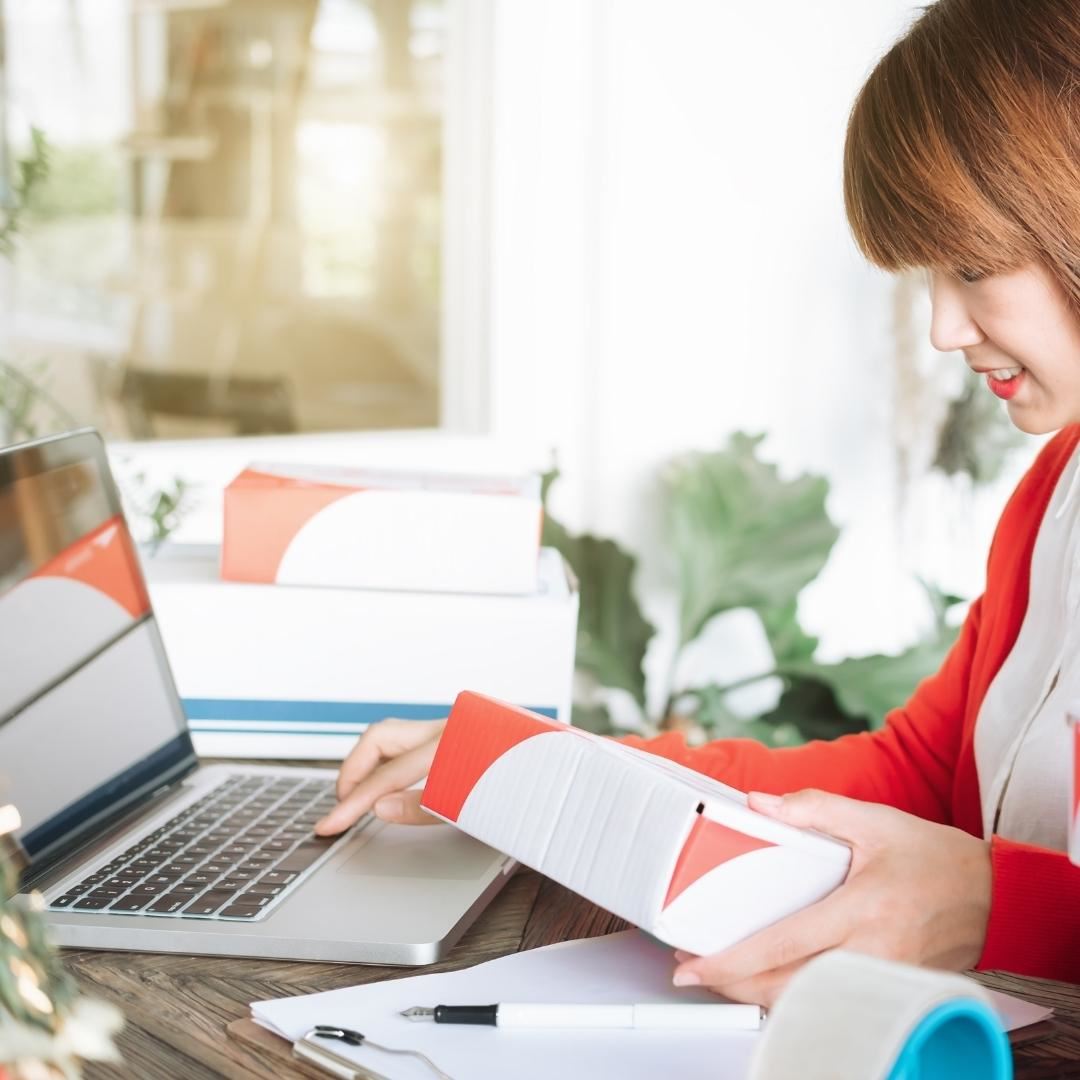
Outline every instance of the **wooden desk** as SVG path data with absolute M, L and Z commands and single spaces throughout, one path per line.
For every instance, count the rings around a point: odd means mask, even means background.
M 125 1067 L 90 1066 L 85 1074 L 92 1080 L 136 1077 L 140 1080 L 209 1080 L 218 1076 L 242 1080 L 275 1080 L 313 1075 L 299 1070 L 284 1072 L 280 1064 L 226 1035 L 225 1025 L 248 1015 L 248 1003 L 258 999 L 319 991 L 416 973 L 416 969 L 116 953 L 75 950 L 65 952 L 66 965 L 87 992 L 113 1002 L 125 1011 L 128 1023 L 119 1040 Z M 530 871 L 520 871 L 437 970 L 449 970 L 559 941 L 600 935 L 624 928 L 626 924 Z M 1055 1028 L 1048 1037 L 1015 1049 L 1016 1075 L 1020 1080 L 1080 1079 L 1080 986 L 1002 975 L 984 976 L 985 984 L 1055 1007 Z

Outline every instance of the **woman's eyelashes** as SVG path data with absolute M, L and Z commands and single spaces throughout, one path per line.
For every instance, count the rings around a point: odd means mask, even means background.
M 984 272 L 967 268 L 960 268 L 955 271 L 956 277 L 968 284 L 973 284 L 985 279 L 989 274 Z

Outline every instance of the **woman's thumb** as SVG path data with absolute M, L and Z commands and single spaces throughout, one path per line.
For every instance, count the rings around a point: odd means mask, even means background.
M 386 795 L 377 800 L 373 807 L 373 813 L 382 820 L 393 823 L 419 825 L 440 823 L 439 819 L 427 813 L 421 806 L 422 791 L 410 789 L 405 791 Z
M 752 792 L 747 796 L 750 808 L 772 818 L 797 827 L 813 829 L 850 843 L 857 843 L 863 832 L 863 827 L 881 809 L 876 805 L 814 789 L 807 789 L 781 796 Z

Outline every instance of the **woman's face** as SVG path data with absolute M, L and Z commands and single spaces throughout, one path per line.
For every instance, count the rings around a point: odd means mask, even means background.
M 935 348 L 942 351 L 963 351 L 968 365 L 985 379 L 989 390 L 1005 400 L 1011 421 L 1020 429 L 1031 434 L 1048 433 L 1080 420 L 1080 321 L 1070 308 L 1063 290 L 1040 263 L 1032 263 L 1016 271 L 994 275 L 970 282 L 937 272 L 930 274 L 930 294 L 933 312 L 930 339 Z

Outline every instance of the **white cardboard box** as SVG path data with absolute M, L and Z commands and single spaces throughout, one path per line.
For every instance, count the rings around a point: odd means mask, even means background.
M 210 756 L 341 758 L 369 723 L 389 717 L 420 719 L 446 716 L 461 688 L 474 685 L 568 723 L 578 607 L 577 584 L 557 551 L 542 550 L 536 591 L 530 596 L 470 595 L 228 583 L 218 580 L 216 548 L 177 548 L 146 561 L 151 598 L 198 752 Z
M 405 590 L 528 595 L 535 589 L 543 510 L 539 475 L 465 476 L 410 470 L 379 470 L 321 466 L 250 465 L 225 488 L 221 578 L 231 581 Z
M 830 894 L 846 878 L 851 854 L 848 846 L 821 834 L 788 826 L 750 810 L 743 793 L 663 758 L 549 720 L 477 694 L 463 693 L 457 700 L 440 743 L 423 793 L 423 807 L 474 837 L 537 870 L 673 946 L 702 956 L 717 952 Z

